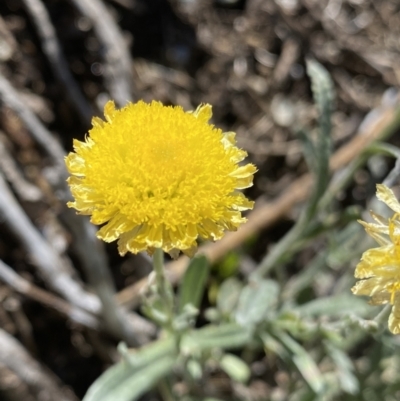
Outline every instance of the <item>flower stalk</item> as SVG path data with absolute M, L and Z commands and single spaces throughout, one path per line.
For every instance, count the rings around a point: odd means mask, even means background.
M 171 326 L 174 313 L 174 299 L 173 292 L 171 284 L 167 278 L 165 273 L 164 260 L 164 253 L 161 248 L 156 248 L 153 257 L 153 266 L 156 279 L 156 286 L 157 292 L 161 299 L 165 308 L 168 320 L 167 326 Z

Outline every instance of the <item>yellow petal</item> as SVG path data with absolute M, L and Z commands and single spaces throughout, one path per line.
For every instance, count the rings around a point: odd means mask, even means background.
M 386 186 L 382 184 L 377 184 L 377 198 L 387 204 L 391 209 L 397 213 L 400 213 L 400 206 L 399 202 L 391 189 Z
M 247 164 L 247 165 L 239 167 L 233 172 L 229 175 L 238 178 L 246 178 L 253 175 L 257 170 L 257 168 L 252 164 Z
M 114 101 L 110 100 L 105 104 L 104 109 L 104 114 L 107 121 L 107 122 L 111 123 L 116 113 L 116 110 Z
M 393 306 L 392 311 L 389 317 L 389 330 L 394 334 L 400 334 L 400 313 L 399 296 L 396 296 L 396 301 Z
M 197 108 L 193 113 L 198 119 L 202 121 L 207 122 L 211 119 L 212 115 L 212 108 L 210 104 L 200 104 Z
M 65 162 L 68 172 L 76 176 L 82 176 L 84 175 L 85 167 L 85 161 L 82 157 L 75 153 L 69 153 L 65 158 Z

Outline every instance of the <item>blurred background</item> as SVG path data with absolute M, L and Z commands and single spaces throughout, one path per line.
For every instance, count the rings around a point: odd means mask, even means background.
M 249 219 L 250 227 L 241 237 L 229 236 L 225 247 L 204 248 L 211 261 L 195 327 L 230 319 L 242 288 L 276 243 L 292 228 L 307 198 L 310 178 L 300 131 L 313 138 L 318 135 L 318 108 L 315 104 L 305 60 L 315 60 L 328 72 L 335 95 L 331 117 L 332 180 L 326 175 L 327 190 L 313 222 L 296 241 L 279 268 L 267 267 L 263 275 L 278 285 L 279 300 L 275 301 L 268 328 L 285 320 L 285 339 L 272 329 L 264 329 L 270 334 L 261 347 L 244 346 L 234 353 L 249 369 L 244 378 L 221 368 L 210 355 L 202 365 L 202 378 L 192 383 L 179 371 L 169 380 L 173 398 L 160 388 L 145 393 L 142 400 L 338 400 L 400 400 L 400 359 L 396 354 L 400 340 L 386 332 L 387 321 L 381 322 L 382 330 L 372 333 L 365 322 L 379 314 L 379 308 L 368 306 L 367 301 L 351 295 L 354 268 L 364 250 L 370 245 L 356 221 L 370 208 L 376 183 L 383 182 L 395 165 L 398 152 L 400 57 L 400 2 L 394 0 L 98 0 L 0 0 L 0 242 L 0 398 L 6 400 L 81 400 L 90 385 L 117 359 L 116 343 L 123 339 L 101 322 L 93 267 L 101 263 L 110 292 L 117 291 L 116 303 L 125 307 L 141 335 L 139 346 L 155 338 L 155 329 L 138 307 L 138 293 L 151 269 L 147 255 L 119 257 L 115 244 L 98 245 L 92 227 L 64 207 L 69 196 L 65 185 L 64 154 L 72 149 L 72 138 L 82 140 L 90 127 L 91 116 L 101 115 L 104 104 L 111 98 L 121 107 L 129 101 L 154 99 L 192 111 L 202 102 L 213 105 L 213 123 L 225 131 L 236 131 L 238 145 L 249 153 L 248 161 L 258 165 L 253 187 L 245 191 L 261 211 Z M 184 270 L 171 264 L 173 284 L 179 285 Z M 373 139 L 385 138 L 388 143 L 369 146 Z M 389 184 L 398 185 L 396 171 Z

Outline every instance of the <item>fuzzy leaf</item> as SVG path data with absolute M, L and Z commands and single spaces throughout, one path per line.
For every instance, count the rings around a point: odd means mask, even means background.
M 274 280 L 260 280 L 251 282 L 245 287 L 244 287 L 240 295 L 239 302 L 236 313 L 236 319 L 237 323 L 244 327 L 252 326 L 262 321 L 265 317 L 267 311 L 273 308 L 278 298 L 279 286 Z
M 153 387 L 157 381 L 169 373 L 176 360 L 177 354 L 175 344 L 172 338 L 168 338 L 151 344 L 141 349 L 137 352 L 127 351 L 120 362 L 110 368 L 106 371 L 93 383 L 84 397 L 83 401 L 133 401 L 137 399 L 144 393 Z
M 209 264 L 207 259 L 203 254 L 192 259 L 185 273 L 179 292 L 179 311 L 182 312 L 186 304 L 191 304 L 198 309 L 202 299 L 209 273 Z

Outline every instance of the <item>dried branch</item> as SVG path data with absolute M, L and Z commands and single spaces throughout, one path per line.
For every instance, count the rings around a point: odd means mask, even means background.
M 14 37 L 7 26 L 7 25 L 2 16 L 0 16 L 0 37 L 2 45 L 1 54 L 2 61 L 8 60 L 18 52 L 18 44 Z
M 41 274 L 46 283 L 57 292 L 63 295 L 71 303 L 93 313 L 99 313 L 101 305 L 98 299 L 92 294 L 87 293 L 77 281 L 71 276 L 71 272 L 66 265 L 67 261 L 62 259 L 40 234 L 28 218 L 23 210 L 9 189 L 1 174 L 0 176 L 0 211 L 3 216 L 4 222 L 27 251 L 33 263 Z
M 105 63 L 104 72 L 105 84 L 112 98 L 121 106 L 125 105 L 127 101 L 132 100 L 132 88 L 133 84 L 132 67 L 132 62 L 126 42 L 118 26 L 101 0 L 71 0 L 79 11 L 92 22 L 96 34 L 103 47 Z
M 34 202 L 42 199 L 42 194 L 39 188 L 34 185 L 28 181 L 24 178 L 22 173 L 16 163 L 14 159 L 9 153 L 1 138 L 0 139 L 0 168 L 3 172 L 8 181 L 12 184 L 12 186 L 17 193 L 19 197 L 26 201 Z
M 16 273 L 12 268 L 0 260 L 0 280 L 7 284 L 17 292 L 26 296 L 48 307 L 57 311 L 65 316 L 72 321 L 91 329 L 99 330 L 100 326 L 100 323 L 96 317 L 80 308 L 79 308 L 48 292 L 36 286 Z
M 10 291 L 11 293 L 7 295 L 3 301 L 1 306 L 10 318 L 15 325 L 15 329 L 10 332 L 17 336 L 21 342 L 27 349 L 29 351 L 36 355 L 37 351 L 36 343 L 34 338 L 33 329 L 32 325 L 26 314 L 19 297 L 14 294 Z
M 4 365 L 18 376 L 22 381 L 26 383 L 33 392 L 37 395 L 38 399 L 44 400 L 71 401 L 78 401 L 78 398 L 70 391 L 63 391 L 59 384 L 59 380 L 55 377 L 35 360 L 32 357 L 21 344 L 5 331 L 0 328 L 0 363 Z M 46 398 L 43 398 L 43 394 L 46 394 Z
M 66 175 L 63 161 L 65 153 L 60 144 L 43 125 L 33 112 L 25 105 L 17 91 L 13 87 L 9 81 L 0 73 L 0 100 L 13 110 L 21 119 L 30 131 L 32 135 L 37 142 L 46 152 L 50 157 L 53 165 L 57 168 L 59 180 L 62 181 Z
M 6 367 L 0 363 L 0 389 L 2 400 L 7 401 L 18 401 L 22 400 L 27 401 L 38 401 L 31 393 L 29 388 L 16 374 Z
M 43 50 L 49 61 L 54 74 L 62 84 L 73 105 L 81 117 L 84 123 L 88 123 L 94 113 L 91 108 L 69 70 L 67 61 L 64 56 L 54 28 L 47 11 L 41 0 L 23 0 L 26 8 L 33 20 L 42 43 Z

